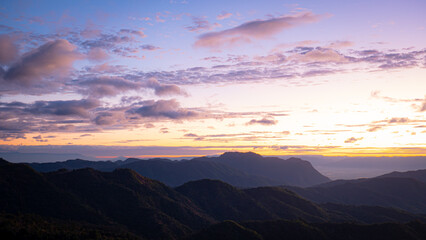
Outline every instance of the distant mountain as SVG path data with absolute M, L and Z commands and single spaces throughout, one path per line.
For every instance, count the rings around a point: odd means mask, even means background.
M 352 180 L 341 180 L 306 188 L 292 187 L 284 187 L 290 189 L 305 198 L 318 203 L 334 203 L 352 205 L 364 205 L 388 207 L 398 208 L 415 213 L 426 213 L 426 183 L 424 183 L 412 178 L 379 177 L 377 178 Z
M 391 173 L 386 174 L 376 177 L 379 178 L 410 178 L 415 179 L 421 182 L 426 183 L 426 169 L 422 169 L 422 170 L 411 171 L 403 172 L 399 172 L 395 171 Z
M 91 168 L 102 171 L 113 171 L 113 170 L 121 165 L 121 162 L 103 161 L 91 161 L 79 159 L 74 159 L 76 160 L 69 160 L 61 162 L 38 163 L 30 163 L 29 166 L 40 172 L 49 172 L 56 171 L 61 169 L 65 169 L 72 170 L 86 168 Z
M 302 198 L 290 191 L 277 187 L 264 187 L 249 189 L 239 189 L 228 184 L 217 180 L 201 180 L 189 182 L 174 189 L 167 186 L 160 182 L 142 176 L 130 169 L 117 169 L 111 172 L 102 172 L 89 168 L 74 170 L 62 170 L 41 174 L 24 164 L 13 164 L 0 159 L 0 236 L 12 236 L 9 238 L 36 239 L 58 238 L 65 239 L 81 239 L 84 235 L 88 239 L 104 238 L 109 239 L 133 239 L 137 238 L 150 239 L 182 239 L 221 220 L 232 220 L 240 223 L 228 222 L 215 230 L 219 235 L 211 236 L 222 236 L 220 230 L 232 236 L 244 236 L 248 239 L 259 239 L 255 232 L 265 235 L 252 227 L 248 227 L 241 222 L 248 221 L 261 221 L 285 219 L 290 220 L 299 219 L 305 221 L 320 223 L 331 222 L 344 222 L 373 223 L 411 221 L 416 219 L 425 220 L 422 216 L 392 209 L 373 207 L 360 207 L 337 205 L 319 205 Z M 24 216 L 30 216 L 26 226 Z M 81 228 L 87 224 L 88 228 Z M 37 226 L 31 225 L 40 222 Z
M 82 159 L 95 160 L 95 158 L 91 158 L 91 157 L 80 154 L 55 153 L 30 153 L 10 152 L 0 152 L 0 157 L 6 159 L 7 159 L 11 162 L 18 163 L 22 163 L 30 161 L 45 163 L 57 161 L 64 161 L 70 159 Z
M 244 153 L 236 152 L 228 152 L 216 158 L 207 158 L 211 161 L 218 162 L 251 175 L 255 175 L 265 177 L 281 184 L 297 186 L 310 186 L 330 181 L 330 179 L 326 177 L 313 168 L 313 166 L 307 161 L 302 160 L 298 158 L 292 158 L 285 160 L 275 157 L 262 157 L 261 155 L 251 152 Z
M 111 171 L 117 168 L 128 168 L 134 170 L 142 175 L 162 182 L 170 186 L 178 186 L 190 181 L 204 179 L 215 179 L 223 181 L 238 187 L 252 187 L 281 185 L 310 186 L 330 181 L 331 180 L 316 171 L 309 162 L 295 158 L 285 160 L 273 157 L 265 157 L 251 152 L 245 153 L 229 152 L 217 157 L 210 157 L 196 158 L 189 160 L 174 161 L 166 159 L 153 159 L 145 160 L 130 158 L 124 161 L 88 161 L 77 159 L 63 162 L 45 163 L 30 163 L 29 165 L 38 171 L 43 172 L 55 171 L 63 168 L 68 169 L 92 168 L 103 171 Z
M 178 186 L 190 181 L 204 179 L 217 179 L 239 187 L 247 187 L 262 186 L 275 185 L 279 183 L 264 177 L 251 175 L 227 166 L 223 164 L 214 162 L 191 160 L 172 161 L 165 159 L 153 159 L 151 160 L 145 160 L 135 161 L 131 163 L 121 165 L 120 168 L 128 168 L 133 170 L 144 176 L 163 182 L 170 186 Z

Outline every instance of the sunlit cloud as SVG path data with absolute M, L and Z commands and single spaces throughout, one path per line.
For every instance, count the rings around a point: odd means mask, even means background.
M 57 86 L 61 84 L 58 80 L 68 74 L 75 60 L 83 59 L 83 55 L 76 51 L 77 47 L 66 40 L 59 40 L 51 41 L 23 55 L 17 62 L 10 66 L 4 74 L 2 78 L 3 79 L 2 84 L 8 84 L 14 86 L 17 88 L 35 88 L 41 91 L 44 89 L 49 90 L 51 86 Z M 47 78 L 54 76 L 54 80 L 49 79 Z
M 186 27 L 187 30 L 191 32 L 198 32 L 209 31 L 221 26 L 219 23 L 210 23 L 209 21 L 202 17 L 192 17 L 193 25 L 189 26 Z
M 201 35 L 195 43 L 194 47 L 204 47 L 213 49 L 217 49 L 227 47 L 233 47 L 239 44 L 251 42 L 254 40 L 266 39 L 286 29 L 292 28 L 301 25 L 316 22 L 325 16 L 315 14 L 311 12 L 302 12 L 289 15 L 285 15 L 281 17 L 273 18 L 265 20 L 257 20 L 244 23 L 236 27 L 221 31 L 208 33 Z
M 0 64 L 9 64 L 13 62 L 18 56 L 18 49 L 16 45 L 14 43 L 13 38 L 7 35 L 0 35 Z
M 347 139 L 343 142 L 346 143 L 354 143 L 363 139 L 362 137 L 360 138 L 358 138 L 352 137 Z
M 217 18 L 215 19 L 219 20 L 223 20 L 231 17 L 233 14 L 228 12 L 223 12 L 215 17 Z
M 258 119 L 253 119 L 246 123 L 248 125 L 254 125 L 256 124 L 268 126 L 272 125 L 276 125 L 278 121 L 271 118 L 264 117 L 266 118 Z

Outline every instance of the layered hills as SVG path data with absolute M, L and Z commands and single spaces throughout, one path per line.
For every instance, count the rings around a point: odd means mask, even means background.
M 399 223 L 416 220 L 425 221 L 424 216 L 392 208 L 369 206 L 353 206 L 338 204 L 318 204 L 303 198 L 292 191 L 278 187 L 261 187 L 241 189 L 219 180 L 201 180 L 191 181 L 174 188 L 142 175 L 131 169 L 118 169 L 108 172 L 88 168 L 41 173 L 24 164 L 13 164 L 0 159 L 0 233 L 10 239 L 45 239 L 58 237 L 62 238 L 93 239 L 99 238 L 108 239 L 182 239 L 186 238 L 205 239 L 202 234 L 212 232 L 229 236 L 247 236 L 243 239 L 273 239 L 271 233 L 290 226 L 308 233 L 309 228 L 325 237 L 320 239 L 338 239 L 339 235 L 331 235 L 330 229 L 337 226 L 341 232 L 367 231 L 377 234 L 387 228 L 380 225 L 373 227 L 365 224 L 392 222 L 391 228 L 401 228 L 401 236 L 410 231 L 412 236 L 422 236 L 422 222 L 414 222 L 409 225 Z M 290 231 L 288 236 L 297 236 Z
M 245 153 L 233 152 L 229 152 L 217 157 L 206 157 L 187 160 L 174 161 L 167 159 L 150 159 L 146 160 L 131 158 L 124 161 L 87 161 L 79 159 L 62 162 L 46 163 L 32 163 L 28 165 L 40 172 L 47 172 L 62 169 L 72 169 L 91 168 L 103 171 L 112 171 L 118 168 L 126 168 L 131 169 L 142 175 L 162 182 L 173 187 L 181 185 L 189 181 L 204 179 L 217 179 L 239 187 L 250 187 L 284 185 L 300 186 L 302 187 L 311 186 L 331 181 L 313 168 L 309 162 L 296 158 L 292 158 L 285 160 L 274 157 L 266 157 L 250 152 Z

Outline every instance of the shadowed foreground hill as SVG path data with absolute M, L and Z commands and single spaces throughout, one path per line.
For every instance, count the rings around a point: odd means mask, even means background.
M 50 239 L 54 240 L 59 239 L 63 240 L 73 239 L 77 240 L 82 239 L 122 240 L 142 240 L 144 239 L 118 226 L 104 225 L 96 225 L 73 221 L 67 221 L 42 217 L 35 215 L 22 215 L 0 214 L 0 235 L 2 240 L 46 240 Z
M 235 222 L 227 221 L 214 225 L 195 234 L 187 238 L 189 240 L 203 240 L 226 239 L 252 239 L 275 240 L 280 240 L 284 239 L 289 240 L 309 239 L 310 240 L 339 240 L 343 239 L 348 240 L 373 239 L 394 240 L 417 240 L 426 239 L 426 224 L 419 222 L 412 222 L 404 224 L 392 223 L 387 223 L 370 225 L 366 225 L 343 223 L 339 224 L 335 223 L 321 223 L 311 224 L 299 221 L 289 222 L 291 221 L 278 220 L 274 221 L 261 221 L 243 222 L 239 224 Z
M 174 161 L 167 159 L 153 159 L 145 160 L 130 158 L 124 161 L 100 161 L 96 162 L 81 160 L 69 160 L 64 162 L 46 163 L 31 163 L 29 165 L 38 171 L 43 172 L 55 171 L 63 168 L 68 169 L 92 168 L 103 171 L 112 171 L 117 168 L 128 168 L 133 170 L 144 176 L 160 181 L 168 185 L 173 187 L 181 185 L 189 181 L 204 179 L 214 179 L 223 181 L 235 186 L 240 187 L 274 186 L 281 185 L 310 186 L 330 181 L 330 180 L 315 170 L 309 162 L 295 158 L 285 160 L 273 157 L 265 157 L 251 152 L 245 153 L 232 152 L 225 153 L 219 157 L 208 157 L 196 158 L 189 160 Z
M 415 213 L 426 213 L 426 183 L 421 182 L 413 178 L 391 177 L 381 177 L 376 178 L 353 180 L 341 180 L 319 185 L 314 187 L 305 188 L 291 187 L 284 187 L 290 189 L 305 198 L 318 203 L 334 203 L 352 205 L 364 205 L 388 207 L 398 208 Z
M 101 172 L 93 169 L 63 170 L 41 174 L 24 164 L 13 164 L 0 159 L 0 235 L 31 239 L 68 238 L 62 236 L 72 236 L 67 239 L 96 239 L 96 236 L 103 236 L 107 239 L 134 239 L 134 236 L 146 239 L 178 239 L 185 238 L 198 231 L 223 220 L 232 220 L 241 222 L 254 220 L 265 221 L 285 219 L 290 220 L 302 219 L 309 222 L 321 223 L 330 222 L 347 222 L 370 223 L 412 221 L 416 219 L 425 220 L 422 216 L 392 209 L 372 207 L 358 207 L 339 205 L 318 205 L 302 198 L 290 191 L 277 187 L 262 187 L 250 189 L 239 189 L 228 184 L 217 180 L 201 180 L 189 182 L 175 189 L 169 187 L 160 182 L 144 177 L 130 169 L 117 169 L 111 172 Z M 243 225 L 227 221 L 224 230 L 246 238 L 260 239 L 258 235 Z
M 130 170 L 120 169 L 113 172 L 101 172 L 91 169 L 82 169 L 71 171 L 61 171 L 49 173 L 43 175 L 23 164 L 13 164 L 2 161 L 0 165 L 0 212 L 14 214 L 36 214 L 40 216 L 69 220 L 121 226 L 126 231 L 130 231 L 140 236 L 150 239 L 177 239 L 190 233 L 196 229 L 214 222 L 209 216 L 205 215 L 188 199 L 162 183 L 146 178 Z

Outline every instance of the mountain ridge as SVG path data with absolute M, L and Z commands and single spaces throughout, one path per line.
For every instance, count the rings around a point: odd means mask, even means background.
M 46 172 L 58 170 L 62 168 L 71 169 L 76 169 L 89 167 L 103 171 L 112 171 L 117 168 L 129 168 L 134 170 L 140 174 L 163 182 L 170 186 L 178 186 L 190 181 L 204 179 L 215 179 L 223 181 L 239 187 L 252 187 L 282 185 L 309 186 L 330 181 L 330 180 L 314 169 L 312 165 L 307 161 L 296 158 L 291 158 L 286 160 L 274 157 L 264 157 L 252 152 L 243 153 L 233 152 L 227 152 L 218 157 L 203 157 L 186 160 L 174 161 L 168 159 L 158 158 L 145 160 L 133 158 L 129 158 L 123 161 L 90 161 L 78 159 L 63 162 L 45 163 L 29 163 L 30 166 L 41 172 Z

